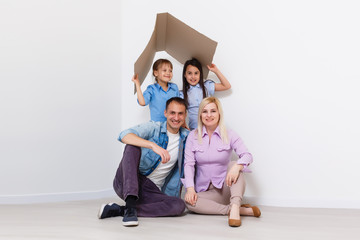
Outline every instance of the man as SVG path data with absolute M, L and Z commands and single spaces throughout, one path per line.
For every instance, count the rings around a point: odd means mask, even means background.
M 126 130 L 120 133 L 119 140 L 126 144 L 122 160 L 117 171 L 114 181 L 114 189 L 118 196 L 125 201 L 126 205 L 122 206 L 112 203 L 102 205 L 98 214 L 99 219 L 118 216 L 123 216 L 123 226 L 134 226 L 138 225 L 138 221 L 137 216 L 147 217 L 174 216 L 182 214 L 185 209 L 185 205 L 180 196 L 181 183 L 179 178 L 183 176 L 184 146 L 188 134 L 188 130 L 182 127 L 185 121 L 186 115 L 186 104 L 184 100 L 177 97 L 169 99 L 166 103 L 166 107 L 164 114 L 166 118 L 166 122 L 155 122 L 151 121 Z

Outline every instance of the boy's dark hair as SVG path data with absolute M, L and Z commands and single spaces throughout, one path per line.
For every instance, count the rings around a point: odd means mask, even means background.
M 186 110 L 187 110 L 187 104 L 184 99 L 183 99 L 179 97 L 173 97 L 169 99 L 168 99 L 166 103 L 166 110 L 168 109 L 168 105 L 172 102 L 175 102 L 179 104 L 184 105 Z
M 204 83 L 203 71 L 201 63 L 195 58 L 190 59 L 192 60 L 187 60 L 184 65 L 183 70 L 182 79 L 183 77 L 183 93 L 185 102 L 188 104 L 188 95 L 187 93 L 190 87 L 190 85 L 187 81 L 185 77 L 186 70 L 189 65 L 196 67 L 199 70 L 200 74 L 200 78 L 199 83 L 202 90 L 203 95 L 202 99 L 206 97 L 206 92 L 205 88 Z

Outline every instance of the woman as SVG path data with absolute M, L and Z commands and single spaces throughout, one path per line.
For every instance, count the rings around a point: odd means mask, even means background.
M 189 135 L 186 141 L 184 171 L 185 175 L 184 184 L 186 189 L 185 200 L 187 206 L 190 211 L 202 214 L 220 214 L 229 216 L 228 222 L 229 226 L 236 227 L 241 225 L 240 215 L 247 215 L 259 217 L 261 213 L 258 207 L 249 205 L 241 205 L 242 198 L 245 190 L 245 185 L 244 172 L 249 172 L 248 165 L 252 163 L 253 159 L 240 137 L 234 132 L 225 128 L 222 108 L 218 99 L 214 97 L 208 97 L 203 99 L 199 106 L 198 121 L 198 128 L 192 131 Z M 230 161 L 232 150 L 234 150 L 239 158 L 237 161 Z

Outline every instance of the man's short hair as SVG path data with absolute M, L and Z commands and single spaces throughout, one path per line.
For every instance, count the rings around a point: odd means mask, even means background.
M 187 104 L 184 99 L 183 99 L 179 97 L 173 97 L 169 99 L 168 99 L 166 103 L 166 110 L 168 109 L 168 105 L 172 102 L 175 102 L 184 106 L 185 106 L 186 111 L 187 109 Z

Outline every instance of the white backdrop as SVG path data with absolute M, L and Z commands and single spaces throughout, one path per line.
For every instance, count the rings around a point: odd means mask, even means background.
M 112 194 L 112 179 L 121 156 L 122 145 L 115 140 L 119 131 L 150 118 L 148 108 L 137 105 L 131 80 L 134 63 L 150 39 L 157 13 L 167 12 L 219 43 L 213 60 L 232 83 L 232 90 L 217 95 L 222 101 L 228 126 L 239 133 L 254 156 L 253 173 L 247 175 L 248 183 L 246 197 L 254 203 L 281 206 L 360 208 L 360 194 L 357 190 L 360 151 L 358 146 L 360 130 L 359 102 L 360 58 L 359 3 L 355 1 L 327 1 L 323 0 L 303 1 L 227 1 L 221 4 L 215 0 L 193 1 L 140 0 L 132 1 L 15 1 L 0 1 L 0 27 L 1 129 L 0 202 L 18 202 L 100 197 Z M 181 88 L 181 65 L 172 59 L 174 66 L 174 81 Z M 153 79 L 149 76 L 142 87 L 152 83 Z M 160 53 L 155 57 L 168 57 L 166 53 Z
M 93 198 L 103 194 L 113 194 L 111 183 L 118 163 L 121 158 L 120 144 L 116 140 L 118 133 L 121 129 L 121 86 L 120 73 L 121 43 L 122 37 L 120 29 L 121 13 L 121 4 L 117 1 L 46 1 L 16 1 L 0 1 L 0 77 L 1 81 L 0 96 L 1 119 L 0 129 L 1 133 L 0 142 L 0 201 L 7 203 Z

